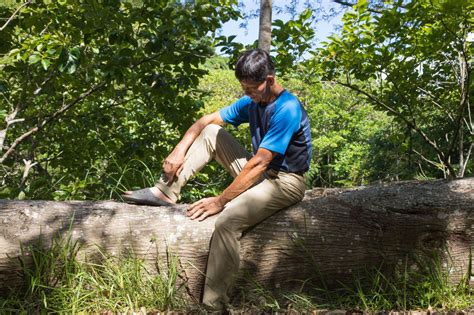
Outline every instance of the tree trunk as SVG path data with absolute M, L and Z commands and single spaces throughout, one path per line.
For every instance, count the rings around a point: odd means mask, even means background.
M 258 48 L 262 49 L 269 53 L 270 53 L 271 43 L 271 38 L 272 16 L 272 0 L 261 0 L 260 10 L 259 33 L 259 37 Z
M 435 252 L 444 257 L 450 254 L 451 280 L 458 281 L 468 273 L 469 256 L 474 244 L 474 177 L 449 181 L 444 180 L 421 182 L 411 181 L 351 189 L 315 189 L 307 192 L 304 200 L 298 204 L 279 212 L 245 233 L 241 241 L 241 262 L 240 274 L 250 275 L 269 290 L 300 288 L 303 280 L 311 279 L 312 284 L 321 283 L 322 278 L 313 276 L 318 274 L 324 278 L 328 287 L 336 287 L 342 283 L 350 283 L 358 272 L 382 265 L 388 273 L 415 256 L 428 256 Z M 179 257 L 191 293 L 196 297 L 200 297 L 210 240 L 216 216 L 209 218 L 201 223 L 189 220 L 185 215 L 186 205 L 179 205 L 172 208 L 139 206 L 109 201 L 77 201 L 65 202 L 43 201 L 16 201 L 0 200 L 0 291 L 20 282 L 19 266 L 17 258 L 20 254 L 20 243 L 26 245 L 35 244 L 41 238 L 45 244 L 56 235 L 69 233 L 85 245 L 83 250 L 90 254 L 99 246 L 108 252 L 117 255 L 126 248 L 133 248 L 134 253 L 152 264 L 157 256 L 156 248 L 161 259 L 165 259 L 167 250 Z

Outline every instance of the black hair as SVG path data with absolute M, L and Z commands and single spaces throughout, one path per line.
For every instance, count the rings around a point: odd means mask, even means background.
M 275 75 L 275 69 L 274 64 L 269 54 L 265 51 L 261 49 L 253 49 L 245 52 L 240 55 L 237 61 L 235 68 L 235 76 L 239 81 L 243 81 L 262 82 L 266 79 L 267 75 Z

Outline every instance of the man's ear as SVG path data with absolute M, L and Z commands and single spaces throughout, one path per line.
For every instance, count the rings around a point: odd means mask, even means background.
M 267 79 L 266 79 L 268 84 L 271 86 L 275 83 L 275 77 L 272 75 L 267 75 Z

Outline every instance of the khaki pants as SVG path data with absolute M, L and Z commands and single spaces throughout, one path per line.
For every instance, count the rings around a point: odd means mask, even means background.
M 305 183 L 302 175 L 268 170 L 259 182 L 227 204 L 216 220 L 214 233 L 211 240 L 203 299 L 203 303 L 214 308 L 223 308 L 229 301 L 228 295 L 239 267 L 240 239 L 243 231 L 257 224 L 281 209 L 296 203 L 304 197 Z M 231 135 L 218 125 L 208 125 L 196 139 L 187 152 L 182 171 L 175 182 L 171 186 L 167 186 L 162 179 L 156 186 L 171 199 L 176 202 L 179 198 L 181 189 L 191 177 L 213 159 L 227 169 L 233 177 L 237 176 L 251 156 Z

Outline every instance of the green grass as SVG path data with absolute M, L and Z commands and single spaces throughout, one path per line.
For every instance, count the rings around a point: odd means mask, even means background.
M 179 281 L 179 264 L 177 258 L 169 254 L 166 265 L 157 260 L 152 273 L 144 261 L 130 251 L 120 257 L 112 256 L 100 251 L 93 261 L 78 258 L 81 247 L 77 241 L 73 241 L 69 235 L 65 237 L 56 237 L 49 246 L 45 247 L 42 242 L 22 248 L 22 254 L 20 259 L 24 281 L 24 286 L 12 290 L 6 298 L 0 298 L 0 313 L 68 313 L 75 314 L 83 312 L 90 313 L 95 313 L 108 310 L 115 312 L 127 312 L 143 310 L 151 311 L 186 310 L 189 306 L 187 302 L 184 283 Z
M 472 251 L 469 255 L 469 262 L 463 278 L 457 283 L 453 283 L 449 276 L 453 265 L 451 256 L 441 257 L 439 252 L 422 255 L 413 255 L 410 260 L 407 256 L 403 263 L 390 267 L 382 265 L 368 270 L 360 270 L 353 273 L 353 279 L 348 283 L 340 284 L 338 289 L 329 289 L 327 276 L 318 269 L 318 260 L 313 251 L 307 248 L 304 238 L 297 236 L 291 237 L 293 245 L 298 251 L 301 259 L 312 266 L 312 278 L 302 281 L 299 292 L 282 292 L 277 297 L 266 291 L 259 295 L 266 300 L 259 304 L 270 310 L 275 310 L 275 306 L 286 308 L 290 307 L 300 311 L 315 309 L 336 309 L 357 310 L 367 312 L 386 311 L 433 310 L 444 311 L 474 309 L 474 287 L 469 286 L 469 281 L 472 275 Z M 264 289 L 251 280 L 250 285 L 259 291 Z
M 409 267 L 407 262 L 389 276 L 383 270 L 382 266 L 361 272 L 355 276 L 350 284 L 341 284 L 340 289 L 329 290 L 313 283 L 325 283 L 317 276 L 314 280 L 308 279 L 302 286 L 300 292 L 286 292 L 275 295 L 265 289 L 253 280 L 247 280 L 251 289 L 241 294 L 240 300 L 247 304 L 246 308 L 256 307 L 263 310 L 271 312 L 284 309 L 291 309 L 301 312 L 318 309 L 332 309 L 355 310 L 365 312 L 396 311 L 427 310 L 445 312 L 456 310 L 466 310 L 474 308 L 474 288 L 469 286 L 469 272 L 457 283 L 452 283 L 449 279 L 449 266 L 443 266 L 442 260 L 435 255 L 430 258 L 419 259 Z
M 43 241 L 27 246 L 23 246 L 20 261 L 24 281 L 23 286 L 13 289 L 7 297 L 0 299 L 0 313 L 41 313 L 96 313 L 104 311 L 120 312 L 155 311 L 203 311 L 200 306 L 186 294 L 185 283 L 179 280 L 179 260 L 171 254 L 167 255 L 166 263 L 157 261 L 153 267 L 148 266 L 130 250 L 118 257 L 110 255 L 98 249 L 95 255 L 78 259 L 85 252 L 78 241 L 73 241 L 68 233 L 66 237 L 55 237 L 47 247 Z M 341 285 L 339 289 L 331 290 L 321 281 L 322 273 L 315 271 L 314 279 L 308 279 L 301 284 L 299 291 L 287 292 L 274 295 L 250 277 L 251 290 L 240 293 L 235 309 L 272 312 L 291 309 L 303 312 L 316 309 L 334 309 L 357 310 L 366 312 L 385 311 L 430 310 L 442 311 L 465 310 L 474 307 L 474 288 L 469 286 L 469 272 L 459 283 L 454 284 L 449 281 L 449 266 L 443 266 L 443 261 L 435 255 L 430 258 L 418 259 L 410 264 L 407 260 L 389 275 L 381 266 L 372 270 L 367 270 L 355 275 L 351 284 Z
M 304 238 L 296 236 L 291 238 L 294 247 L 298 250 L 301 259 L 312 266 L 312 276 L 301 283 L 299 290 L 274 294 L 266 289 L 247 275 L 242 279 L 248 289 L 241 290 L 236 300 L 245 305 L 239 308 L 250 309 L 255 308 L 269 312 L 281 311 L 290 309 L 302 312 L 318 309 L 332 309 L 355 310 L 365 312 L 427 310 L 444 312 L 456 310 L 474 310 L 474 287 L 469 286 L 469 281 L 472 275 L 472 252 L 469 256 L 469 262 L 463 278 L 457 283 L 453 283 L 449 276 L 452 268 L 451 257 L 442 258 L 438 252 L 422 256 L 416 255 L 410 259 L 406 258 L 403 263 L 390 267 L 381 265 L 377 268 L 355 271 L 352 280 L 345 283 L 340 283 L 337 289 L 330 289 L 329 282 L 326 275 L 318 269 L 318 260 L 314 253 L 307 248 Z

